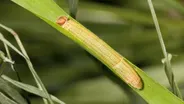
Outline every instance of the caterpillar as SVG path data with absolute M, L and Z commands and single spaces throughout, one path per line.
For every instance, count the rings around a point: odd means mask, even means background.
M 91 53 L 92 54 L 102 61 L 108 67 L 121 79 L 125 81 L 128 84 L 137 89 L 142 89 L 143 87 L 142 81 L 141 79 L 134 69 L 130 64 L 126 62 L 124 58 L 107 44 L 93 33 L 87 29 L 83 26 L 78 23 L 74 20 L 70 19 L 65 16 L 60 16 L 56 21 L 56 23 L 69 32 L 73 35 L 73 38 L 77 39 L 81 44 L 85 44 L 85 48 L 88 50 L 92 50 Z

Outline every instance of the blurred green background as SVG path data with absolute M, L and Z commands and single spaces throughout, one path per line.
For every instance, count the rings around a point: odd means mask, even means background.
M 15 30 L 19 35 L 34 65 L 36 70 L 50 93 L 58 97 L 67 104 L 144 104 L 145 102 L 129 88 L 125 84 L 123 89 L 104 75 L 100 68 L 93 59 L 90 58 L 82 48 L 58 32 L 47 24 L 32 14 L 8 0 L 0 0 L 0 23 L 1 23 Z M 97 35 L 125 57 L 142 69 L 156 81 L 170 89 L 161 61 L 163 57 L 161 49 L 149 9 L 146 0 L 79 0 L 79 4 L 77 16 L 77 20 Z M 184 53 L 184 46 L 183 35 L 184 23 L 183 19 L 184 9 L 180 8 L 172 3 L 173 0 L 153 0 L 156 11 L 168 52 L 174 55 L 172 61 L 174 74 L 181 90 L 184 94 L 184 76 L 181 74 L 184 73 L 183 67 Z M 28 84 L 35 85 L 34 80 L 23 58 L 11 50 L 11 52 L 16 64 L 15 65 L 23 82 Z M 68 12 L 68 4 L 67 0 L 55 0 L 55 2 L 67 12 Z M 10 34 L 1 28 L 0 30 L 10 42 L 17 46 L 16 42 Z M 42 99 L 33 95 L 29 94 L 32 104 L 42 104 Z M 5 73 L 10 76 L 15 77 L 15 76 L 11 69 L 7 69 Z M 4 51 L 3 43 L 0 44 L 0 49 Z M 182 6 L 184 6 L 182 1 L 178 3 Z

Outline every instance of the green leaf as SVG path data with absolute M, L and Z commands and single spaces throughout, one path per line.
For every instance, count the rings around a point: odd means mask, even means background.
M 14 37 L 17 43 L 20 48 L 20 49 L 22 52 L 22 53 L 7 40 L 6 40 L 2 34 L 0 32 L 0 39 L 4 44 L 6 49 L 8 45 L 10 48 L 11 46 L 11 48 L 24 58 L 25 58 L 26 61 L 31 72 L 32 73 L 35 80 L 39 88 L 43 90 L 48 97 L 47 97 L 49 102 L 51 103 L 49 104 L 53 104 L 53 103 L 46 89 L 41 80 L 37 74 L 33 66 L 31 61 L 30 60 L 28 55 L 27 54 L 26 50 L 25 50 L 23 45 L 17 33 L 11 29 L 1 24 L 0 23 L 0 27 L 1 27 L 10 32 Z M 47 104 L 48 104 L 48 103 L 46 99 L 43 99 L 44 103 Z M 2 54 L 1 57 L 3 56 Z
M 0 91 L 0 103 L 3 104 L 18 104 L 12 100 L 2 93 Z
M 19 104 L 27 104 L 27 102 L 25 100 L 15 88 L 9 85 L 6 81 L 1 78 L 0 79 L 0 93 L 1 91 L 0 96 L 1 99 L 0 100 L 0 104 L 17 104 L 18 103 Z M 1 98 L 2 100 L 4 98 L 8 100 L 3 102 L 7 102 L 6 103 L 2 103 L 2 102 Z M 8 96 L 8 98 L 6 97 L 4 96 Z M 12 103 L 7 103 L 9 102 L 10 102 Z M 17 102 L 17 103 L 13 103 L 16 102 Z
M 88 50 L 85 45 L 86 44 L 83 44 L 78 40 L 74 38 L 70 32 L 62 28 L 58 25 L 56 24 L 56 20 L 61 16 L 65 16 L 71 18 L 68 14 L 67 14 L 60 8 L 51 0 L 43 0 L 45 1 L 37 0 L 12 0 L 12 1 L 30 11 L 42 19 L 65 35 L 70 38 L 77 43 L 87 50 L 89 51 L 93 51 L 92 50 Z M 136 92 L 150 104 L 184 104 L 184 102 L 180 99 L 174 95 L 172 93 L 162 86 L 146 75 L 143 71 L 132 64 L 127 60 L 126 61 L 130 64 L 132 65 L 142 79 L 143 83 L 144 83 L 144 87 L 142 90 L 138 90 L 133 88 L 132 89 Z M 100 61 L 102 61 L 101 59 Z
M 39 96 L 44 98 L 48 98 L 46 94 L 44 92 L 37 88 L 33 86 L 19 82 L 12 79 L 4 75 L 2 75 L 2 78 L 12 84 L 30 93 L 32 93 Z M 66 104 L 54 96 L 52 95 L 50 95 L 52 100 L 60 104 Z

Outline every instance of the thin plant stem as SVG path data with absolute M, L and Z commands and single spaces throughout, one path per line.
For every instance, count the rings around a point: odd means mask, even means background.
M 7 56 L 11 61 L 12 59 L 8 46 L 3 42 L 7 55 Z M 13 64 L 10 64 L 11 68 L 16 74 L 19 81 L 21 81 L 20 77 L 16 69 L 15 69 Z M 5 37 L 1 34 L 3 38 Z M 1 25 L 1 24 L 0 23 L 0 25 Z
M 47 97 L 43 91 L 33 86 L 26 84 L 22 83 L 12 79 L 5 75 L 0 76 L 5 80 L 19 88 L 20 88 L 30 93 L 32 93 L 41 97 L 46 98 L 47 98 Z M 54 101 L 60 104 L 66 104 L 64 102 L 60 100 L 56 97 L 52 95 L 50 95 L 53 101 Z
M 164 41 L 163 40 L 162 34 L 160 28 L 157 18 L 153 5 L 151 0 L 148 0 L 148 2 L 152 16 L 155 26 L 157 32 L 161 47 L 163 54 L 166 59 L 168 59 L 167 53 Z
M 21 56 L 26 60 L 27 60 L 27 57 L 23 54 L 14 46 L 7 40 L 5 39 L 1 33 L 0 34 L 0 40 L 4 43 L 11 48 Z M 45 104 L 48 104 L 48 101 L 45 99 L 43 99 Z M 39 89 L 41 90 L 40 87 Z M 1 55 L 1 57 L 2 57 L 2 56 Z M 28 66 L 29 66 L 29 65 L 28 64 Z M 33 72 L 33 74 L 34 74 L 34 73 Z M 37 80 L 36 79 L 36 81 L 37 81 Z
M 171 56 L 171 54 L 169 54 L 167 53 L 166 49 L 162 35 L 160 28 L 159 23 L 157 19 L 157 18 L 154 8 L 152 1 L 153 0 L 147 0 L 148 2 L 148 3 L 152 16 L 155 26 L 157 32 L 161 47 L 164 57 L 163 63 L 165 68 L 165 71 L 167 76 L 173 92 L 175 95 L 182 99 L 182 95 L 180 91 L 178 86 L 175 81 L 174 76 L 172 69 L 170 60 L 171 60 L 171 58 L 169 59 L 168 55 L 169 57 L 169 55 Z
M 54 104 L 44 85 L 39 77 L 36 72 L 33 66 L 27 53 L 25 50 L 23 45 L 21 41 L 20 42 L 20 38 L 19 38 L 17 33 L 10 28 L 7 27 L 1 24 L 0 23 L 0 27 L 4 28 L 6 30 L 12 34 L 16 40 L 18 45 L 20 48 L 24 57 L 25 58 L 29 68 L 32 73 L 35 80 L 39 88 L 40 89 L 44 91 L 47 96 L 48 100 L 48 101 L 45 99 L 43 98 L 45 104 L 48 104 L 48 102 L 49 101 L 50 104 Z M 2 38 L 6 39 L 3 37 L 2 37 Z
M 0 65 L 1 63 L 0 72 L 0 77 L 2 75 L 5 68 L 4 69 L 5 63 L 15 64 L 14 63 L 14 62 L 10 60 L 10 59 L 6 57 L 4 53 L 1 51 L 0 52 L 0 58 L 1 60 Z M 1 32 L 0 34 L 1 36 Z
M 22 82 L 22 81 L 19 74 L 17 70 L 15 69 L 14 64 L 12 64 L 10 63 L 11 68 L 15 73 L 18 79 L 18 81 Z M 7 47 L 6 43 L 3 42 L 7 55 L 7 58 L 8 56 L 9 60 L 13 60 L 12 59 L 8 46 Z M 27 94 L 25 93 L 22 95 L 25 96 L 26 101 L 29 103 L 30 103 L 30 100 Z M 3 34 L 1 32 L 1 36 L 4 38 Z

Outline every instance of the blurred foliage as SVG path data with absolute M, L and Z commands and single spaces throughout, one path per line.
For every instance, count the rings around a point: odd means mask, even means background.
M 0 23 L 4 24 L 13 29 L 18 33 L 34 65 L 36 70 L 47 87 L 50 93 L 55 95 L 68 104 L 136 104 L 144 104 L 144 101 L 125 86 L 123 90 L 108 79 L 104 77 L 98 66 L 86 55 L 85 51 L 76 44 L 52 28 L 29 12 L 7 0 L 0 0 Z M 115 49 L 132 62 L 140 67 L 148 67 L 144 68 L 147 73 L 164 86 L 169 86 L 168 82 L 161 64 L 162 53 L 157 36 L 147 4 L 148 3 L 144 0 L 79 0 L 79 6 L 77 15 L 77 19 L 85 26 L 98 35 Z M 168 3 L 167 0 L 154 0 L 154 2 L 157 14 L 161 27 L 168 52 L 178 56 L 173 58 L 175 75 L 180 87 L 184 88 L 182 72 L 183 73 L 182 67 L 183 68 L 182 62 L 184 57 L 183 53 L 184 49 L 183 35 L 184 31 L 183 32 L 184 25 L 182 12 Z M 34 81 L 23 59 L 12 50 L 13 58 L 16 63 L 16 68 L 19 72 L 23 82 L 34 85 Z M 2 29 L 0 30 L 10 42 L 16 45 L 15 41 L 9 33 Z M 61 7 L 68 11 L 68 5 L 66 0 L 55 0 Z M 40 104 L 41 99 L 30 94 L 33 104 Z M 10 76 L 15 77 L 14 73 L 8 68 L 5 73 Z M 0 47 L 4 51 L 3 45 L 1 42 Z

